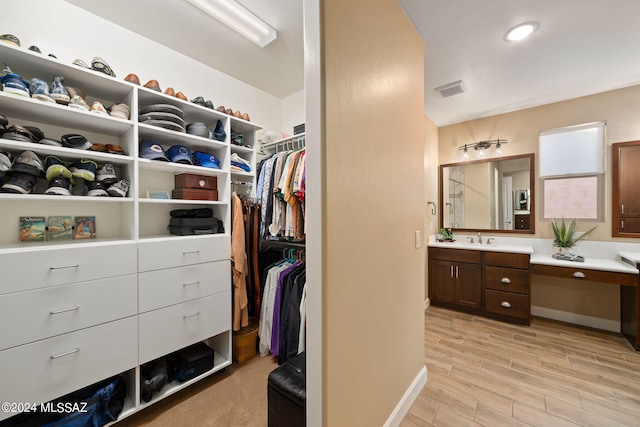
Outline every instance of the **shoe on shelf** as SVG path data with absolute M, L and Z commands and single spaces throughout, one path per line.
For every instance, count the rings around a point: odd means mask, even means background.
M 7 193 L 30 194 L 33 190 L 36 184 L 36 177 L 32 175 L 27 173 L 17 172 L 12 172 L 10 176 L 8 181 L 3 184 L 1 191 Z
M 20 47 L 20 42 L 18 38 L 14 35 L 10 34 L 2 34 L 4 35 L 0 35 L 0 41 L 19 47 Z
M 130 183 L 127 179 L 123 179 L 110 186 L 107 190 L 108 194 L 113 197 L 125 197 L 128 191 Z
M 40 79 L 36 78 L 32 78 L 29 85 L 31 92 L 31 97 L 38 100 L 52 103 L 56 103 L 55 102 L 49 91 L 49 87 L 47 83 Z
M 71 98 L 71 99 L 68 105 L 69 107 L 81 110 L 87 111 L 91 110 L 89 106 L 81 96 L 77 95 L 76 95 Z
M 222 105 L 221 105 L 216 108 L 216 111 L 223 113 L 227 112 L 226 111 L 225 107 Z
M 85 62 L 81 59 L 75 59 L 72 64 L 80 67 L 90 69 L 90 66 Z
M 110 185 L 115 184 L 118 180 L 115 168 L 113 164 L 107 163 L 101 166 L 97 171 L 95 180 Z
M 62 145 L 67 148 L 70 148 L 83 150 L 87 150 L 91 148 L 93 144 L 87 140 L 84 136 L 77 134 L 63 134 L 61 138 Z
M 115 78 L 116 76 L 115 72 L 113 71 L 109 65 L 103 58 L 97 56 L 93 58 L 91 65 L 91 69 L 95 71 L 98 71 Z
M 110 115 L 114 117 L 120 118 L 126 120 L 128 120 L 130 116 L 130 108 L 127 104 L 121 103 L 117 104 L 115 104 L 109 107 L 108 110 Z
M 74 178 L 75 177 L 81 178 L 87 181 L 94 181 L 97 168 L 97 164 L 95 161 L 88 159 L 80 159 L 70 165 L 70 170 Z
M 87 184 L 87 196 L 98 197 L 108 197 L 109 193 L 107 192 L 108 184 L 102 181 L 96 180 Z
M 109 114 L 101 102 L 97 101 L 94 101 L 90 109 L 90 111 L 97 114 L 104 115 L 108 116 Z
M 37 46 L 33 45 L 29 47 L 28 50 L 33 51 L 37 53 L 42 54 L 41 50 L 37 47 Z
M 59 141 L 52 138 L 44 137 L 46 138 L 42 138 L 39 142 L 40 143 L 47 145 L 59 147 L 62 147 L 62 143 Z
M 185 94 L 184 94 L 181 92 L 177 92 L 175 96 L 175 97 L 184 101 L 187 101 L 188 99 Z
M 191 102 L 201 106 L 203 106 L 205 105 L 205 101 L 203 97 L 201 96 L 197 96 L 199 97 L 194 98 Z
M 18 74 L 11 72 L 8 66 L 4 75 L 0 76 L 0 81 L 3 85 L 3 91 L 9 93 L 22 96 L 30 97 L 29 88 L 29 83 L 25 80 L 21 78 Z
M 13 156 L 10 152 L 6 151 L 0 149 L 0 178 L 5 176 L 7 173 L 11 171 L 11 168 L 13 160 Z
M 175 98 L 175 91 L 171 86 L 164 91 L 164 94 L 166 94 L 170 96 L 174 96 Z
M 68 196 L 72 193 L 70 192 L 71 186 L 71 179 L 65 176 L 59 175 L 50 180 L 49 181 L 49 186 L 44 193 L 50 195 L 63 195 Z
M 205 107 L 210 109 L 214 109 L 214 106 L 211 100 L 206 100 L 204 103 L 204 105 Z
M 144 87 L 147 88 L 151 89 L 155 91 L 162 92 L 158 82 L 157 80 L 150 80 L 146 83 L 145 83 Z
M 49 181 L 58 176 L 63 176 L 70 179 L 72 175 L 71 171 L 67 167 L 64 162 L 57 157 L 52 155 L 45 156 L 45 175 L 47 180 Z
M 45 171 L 43 164 L 39 157 L 32 151 L 23 151 L 14 161 L 12 167 L 12 172 L 21 172 L 33 175 L 37 177 L 43 176 Z
M 250 115 L 249 117 L 248 113 L 243 113 L 241 118 L 246 121 L 250 121 Z
M 126 81 L 137 85 L 141 85 L 141 83 L 138 76 L 136 74 L 132 73 L 131 73 L 127 75 L 124 80 Z
M 72 98 L 77 95 L 84 99 L 85 97 L 86 99 L 86 92 L 82 89 L 78 87 L 76 87 L 66 86 L 66 89 L 70 97 L 71 98 Z
M 216 126 L 213 132 L 212 133 L 212 139 L 219 141 L 224 141 L 226 137 L 226 133 L 224 129 L 224 126 L 221 120 L 217 120 Z
M 53 76 L 53 81 L 51 85 L 50 93 L 52 98 L 58 103 L 64 105 L 68 105 L 70 101 L 70 97 L 68 92 L 63 85 L 64 81 L 64 77 L 60 75 Z

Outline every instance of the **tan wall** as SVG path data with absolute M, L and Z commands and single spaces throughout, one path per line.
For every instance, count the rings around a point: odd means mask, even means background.
M 611 237 L 611 143 L 640 139 L 640 85 L 595 95 L 446 126 L 439 128 L 439 164 L 459 161 L 457 147 L 478 141 L 500 138 L 510 141 L 503 148 L 504 156 L 537 152 L 538 133 L 543 130 L 605 120 L 606 124 L 605 221 L 594 224 L 581 224 L 583 230 L 597 224 L 595 232 L 590 236 L 590 240 L 607 241 L 617 240 L 637 243 L 640 239 L 615 239 Z M 577 287 L 565 281 L 534 276 L 532 287 L 532 305 L 545 308 L 601 318 L 615 320 L 619 319 L 619 289 L 614 286 L 592 283 L 587 286 Z M 553 238 L 550 222 L 541 220 L 540 203 L 536 203 L 536 237 Z M 538 202 L 542 197 L 540 180 L 536 180 L 535 198 Z
M 439 218 L 440 202 L 438 194 L 438 127 L 425 115 L 424 120 L 425 135 L 424 144 L 424 176 L 425 184 L 424 188 L 425 194 L 425 203 L 431 201 L 436 204 L 435 210 L 436 214 L 432 214 L 433 206 L 427 206 L 425 214 L 426 215 L 424 231 L 428 235 L 438 234 L 439 228 Z M 428 296 L 428 258 L 425 250 L 425 275 L 424 279 L 425 287 L 424 292 L 426 300 Z
M 423 43 L 395 0 L 327 0 L 322 3 L 321 30 L 324 49 L 325 144 L 324 149 L 323 246 L 323 424 L 329 426 L 379 426 L 384 424 L 424 365 L 424 247 L 415 249 L 413 232 L 424 229 L 424 184 Z

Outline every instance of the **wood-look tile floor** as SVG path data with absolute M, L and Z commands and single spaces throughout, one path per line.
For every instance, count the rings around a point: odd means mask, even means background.
M 428 370 L 428 382 L 400 426 L 486 426 L 491 427 L 514 426 L 603 426 L 640 426 L 640 352 L 636 352 L 621 335 L 598 331 L 535 317 L 530 327 L 509 324 L 436 307 L 429 307 L 425 314 L 425 360 Z

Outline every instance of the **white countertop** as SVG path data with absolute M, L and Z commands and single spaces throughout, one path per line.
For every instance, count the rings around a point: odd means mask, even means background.
M 429 242 L 428 247 L 438 247 L 456 249 L 478 250 L 485 251 L 516 253 L 533 254 L 533 247 L 525 245 L 501 244 L 495 244 L 493 243 L 489 244 L 469 243 L 456 240 L 453 242 L 439 242 L 437 241 Z
M 565 261 L 552 258 L 552 254 L 532 254 L 530 258 L 530 264 L 540 264 L 553 266 L 566 267 L 578 269 L 596 270 L 618 272 L 632 274 L 639 274 L 639 270 L 633 266 L 619 259 L 607 259 L 588 257 L 585 258 L 584 262 Z

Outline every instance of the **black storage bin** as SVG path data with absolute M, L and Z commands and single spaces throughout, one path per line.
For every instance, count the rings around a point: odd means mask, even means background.
M 289 427 L 306 426 L 306 363 L 305 354 L 304 352 L 290 358 L 284 363 L 269 374 L 268 381 L 268 427 Z
M 174 361 L 175 363 L 175 370 L 174 374 L 176 379 L 181 382 L 189 380 L 210 370 L 214 367 L 214 351 L 204 343 L 200 342 L 176 352 Z
M 219 220 L 215 218 L 171 218 L 169 226 L 170 233 L 174 235 L 186 235 L 209 234 L 214 234 L 223 232 L 219 230 Z

